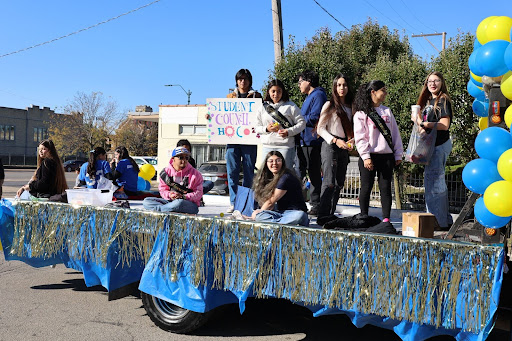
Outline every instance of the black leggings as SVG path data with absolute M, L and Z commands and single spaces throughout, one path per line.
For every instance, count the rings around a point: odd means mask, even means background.
M 375 168 L 371 171 L 364 167 L 364 162 L 360 157 L 358 163 L 361 180 L 361 186 L 359 196 L 359 201 L 361 213 L 368 215 L 371 191 L 374 183 L 375 176 L 377 173 L 379 186 L 381 197 L 381 202 L 383 218 L 390 218 L 392 199 L 391 185 L 395 163 L 394 155 L 390 153 L 391 154 L 369 154 Z

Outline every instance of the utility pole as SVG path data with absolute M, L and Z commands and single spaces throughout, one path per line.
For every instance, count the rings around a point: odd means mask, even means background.
M 277 64 L 281 61 L 283 53 L 283 36 L 282 23 L 281 4 L 281 0 L 272 0 L 272 10 L 273 30 L 274 48 L 275 60 L 275 64 Z
M 442 51 L 446 50 L 445 49 L 446 41 L 446 32 L 441 32 L 443 33 L 422 34 L 416 35 L 412 35 L 413 39 L 415 37 L 422 37 L 426 40 L 439 52 L 440 52 L 439 49 L 435 48 L 437 47 L 431 43 L 426 37 L 431 36 L 442 36 Z

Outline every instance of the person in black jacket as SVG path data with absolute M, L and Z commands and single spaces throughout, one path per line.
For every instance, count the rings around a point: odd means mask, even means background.
M 29 183 L 21 187 L 17 192 L 18 197 L 25 191 L 29 191 L 32 196 L 43 198 L 48 198 L 53 195 L 57 194 L 61 194 L 68 188 L 67 185 L 64 173 L 64 169 L 53 142 L 54 141 L 48 139 L 41 142 L 38 147 L 38 151 L 37 168 Z

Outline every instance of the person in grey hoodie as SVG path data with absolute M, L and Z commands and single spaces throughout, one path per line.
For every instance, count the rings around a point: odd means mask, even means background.
M 258 114 L 255 130 L 262 138 L 262 153 L 265 155 L 272 151 L 279 151 L 283 156 L 289 169 L 293 170 L 293 166 L 295 162 L 296 152 L 295 145 L 296 137 L 305 129 L 306 123 L 299 108 L 293 102 L 289 100 L 289 95 L 282 81 L 275 79 L 269 82 L 264 103 Z

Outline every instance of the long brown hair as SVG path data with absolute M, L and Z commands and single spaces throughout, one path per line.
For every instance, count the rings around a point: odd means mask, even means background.
M 434 105 L 434 110 L 436 113 L 440 111 L 438 104 L 441 98 L 444 98 L 445 100 L 444 104 L 446 109 L 446 103 L 449 102 L 451 103 L 451 100 L 448 94 L 447 88 L 444 77 L 441 72 L 436 71 L 433 72 L 429 73 L 425 79 L 424 83 L 417 102 L 417 105 L 420 105 L 421 109 L 425 107 L 428 101 L 433 98 L 431 93 L 428 88 L 428 80 L 431 75 L 435 75 L 441 79 L 441 87 L 439 91 L 436 95 L 437 95 Z
M 329 120 L 335 113 L 337 115 L 341 122 L 343 129 L 348 140 L 354 137 L 352 121 L 348 118 L 353 114 L 346 112 L 340 96 L 337 91 L 337 82 L 340 78 L 344 79 L 348 86 L 348 92 L 345 96 L 345 105 L 352 107 L 353 97 L 351 83 L 348 77 L 341 73 L 339 73 L 334 79 L 332 85 L 332 89 L 331 98 L 327 110 L 328 116 L 330 112 Z
M 48 158 L 52 159 L 56 165 L 56 169 L 55 186 L 57 193 L 62 193 L 68 188 L 65 177 L 64 170 L 62 163 L 54 145 L 53 141 L 49 139 L 44 139 L 46 140 L 41 141 L 38 147 L 43 146 L 47 148 L 49 152 Z M 38 151 L 37 158 L 37 168 L 34 174 L 33 180 L 37 171 L 40 167 L 44 161 L 44 158 L 41 158 Z
M 283 174 L 287 173 L 294 174 L 288 169 L 287 169 L 285 160 L 282 154 L 278 151 L 270 151 L 265 158 L 264 164 L 258 171 L 254 179 L 252 188 L 254 192 L 254 196 L 256 200 L 260 206 L 270 198 L 274 192 L 278 182 Z M 267 162 L 270 157 L 274 155 L 282 159 L 282 166 L 278 173 L 274 175 L 268 167 Z
M 93 151 L 92 149 L 89 154 L 89 158 L 87 167 L 86 172 L 92 180 L 93 179 L 94 179 L 96 175 L 96 162 L 99 156 L 107 154 L 104 148 L 99 146 L 100 147 L 96 147 Z
M 132 165 L 137 175 L 139 173 L 139 169 L 138 165 L 133 158 L 131 158 L 128 151 L 126 147 L 122 146 L 120 146 L 115 149 L 115 152 L 119 153 L 119 161 L 123 159 L 128 159 Z

